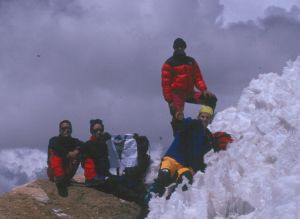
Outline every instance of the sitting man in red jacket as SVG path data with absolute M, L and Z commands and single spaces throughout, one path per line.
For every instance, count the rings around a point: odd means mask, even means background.
M 91 136 L 89 140 L 85 144 L 82 148 L 83 159 L 82 160 L 82 165 L 84 169 L 85 181 L 86 186 L 91 187 L 101 185 L 103 185 L 108 176 L 110 175 L 109 170 L 110 167 L 108 151 L 108 144 L 105 142 L 111 138 L 110 134 L 104 132 L 104 125 L 101 119 L 94 119 L 90 121 L 90 130 Z
M 75 138 L 71 137 L 72 131 L 72 123 L 68 120 L 62 120 L 59 125 L 59 136 L 53 137 L 49 140 L 48 151 L 48 158 L 47 162 L 48 164 L 48 168 L 47 172 L 50 180 L 55 182 L 58 190 L 59 195 L 64 197 L 68 196 L 68 192 L 67 187 L 75 174 L 77 170 L 80 163 L 80 151 L 83 143 L 79 140 Z
M 183 116 L 184 106 L 185 102 L 206 105 L 211 107 L 215 110 L 217 99 L 215 95 L 207 90 L 206 84 L 203 78 L 199 67 L 196 61 L 191 57 L 187 56 L 185 52 L 186 47 L 186 43 L 182 38 L 178 38 L 174 41 L 173 46 L 174 52 L 172 57 L 171 57 L 164 63 L 162 67 L 161 82 L 164 99 L 168 102 L 171 114 L 173 118 L 171 124 L 173 129 L 173 133 L 175 136 L 176 128 L 176 121 L 177 119 L 181 120 Z M 195 91 L 194 88 L 195 87 L 200 91 Z

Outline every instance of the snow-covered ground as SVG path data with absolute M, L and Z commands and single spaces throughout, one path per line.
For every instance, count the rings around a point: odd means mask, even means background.
M 216 131 L 224 130 L 234 136 L 235 142 L 230 145 L 227 151 L 217 153 L 209 152 L 205 159 L 209 165 L 205 174 L 199 172 L 195 176 L 195 181 L 187 192 L 181 192 L 180 188 L 172 195 L 170 200 L 166 201 L 165 198 L 155 198 L 150 201 L 150 211 L 148 218 L 190 219 L 194 218 L 205 219 L 237 218 L 242 219 L 281 219 L 285 218 L 292 219 L 300 219 L 300 130 L 300 56 L 296 61 L 288 63 L 282 74 L 271 73 L 259 75 L 257 79 L 252 80 L 249 86 L 245 88 L 236 107 L 231 107 L 217 114 L 209 129 Z
M 252 80 L 249 87 L 245 88 L 236 107 L 231 107 L 217 114 L 210 128 L 213 132 L 223 130 L 233 135 L 235 140 L 229 147 L 227 151 L 217 153 L 209 152 L 204 160 L 209 164 L 205 174 L 199 172 L 195 176 L 195 181 L 188 191 L 181 193 L 180 186 L 168 201 L 163 198 L 155 198 L 150 201 L 150 211 L 148 218 L 213 219 L 229 218 L 250 219 L 281 219 L 285 218 L 292 219 L 300 219 L 300 148 L 298 140 L 300 139 L 300 57 L 294 62 L 290 62 L 281 74 L 270 73 L 261 75 L 256 79 Z M 14 186 L 40 176 L 45 176 L 46 153 L 35 149 L 20 149 L 8 149 L 0 151 L 0 192 L 7 191 Z M 156 176 L 160 157 L 163 151 L 163 146 L 153 144 L 151 155 L 154 161 L 147 179 L 149 183 Z

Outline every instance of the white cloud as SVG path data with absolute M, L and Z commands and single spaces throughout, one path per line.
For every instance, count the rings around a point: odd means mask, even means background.
M 103 1 L 63 0 L 59 1 L 21 0 L 12 0 L 0 2 L 0 39 L 1 43 L 0 58 L 0 129 L 1 147 L 16 147 L 20 146 L 39 147 L 46 147 L 48 139 L 58 132 L 57 125 L 60 120 L 68 118 L 74 123 L 74 136 L 84 140 L 88 138 L 89 132 L 88 121 L 92 118 L 99 117 L 105 121 L 108 131 L 119 132 L 134 130 L 155 139 L 161 136 L 165 139 L 171 139 L 170 116 L 167 105 L 163 98 L 161 88 L 160 69 L 164 61 L 172 55 L 172 43 L 176 37 L 181 36 L 188 42 L 187 53 L 198 61 L 209 90 L 216 93 L 219 98 L 217 111 L 236 103 L 241 92 L 248 82 L 259 73 L 280 70 L 288 59 L 294 59 L 300 52 L 298 40 L 300 36 L 300 23 L 293 18 L 300 15 L 296 10 L 292 13 L 284 11 L 279 15 L 260 20 L 260 26 L 250 23 L 242 23 L 223 28 L 215 20 L 222 12 L 222 7 L 217 0 L 200 0 L 186 1 L 176 0 L 154 1 Z M 190 109 L 199 107 L 187 104 L 185 116 L 194 116 Z
M 262 0 L 258 1 L 248 0 L 220 0 L 220 3 L 224 5 L 224 10 L 222 15 L 223 21 L 227 24 L 233 22 L 237 22 L 242 21 L 244 22 L 250 20 L 255 20 L 258 18 L 263 18 L 265 14 L 264 15 L 265 11 L 268 7 L 275 6 L 280 7 L 284 9 L 289 10 L 294 6 L 296 6 L 300 7 L 300 2 L 297 0 Z
M 14 187 L 15 186 L 20 185 L 34 179 L 38 177 L 45 177 L 46 175 L 47 155 L 46 153 L 36 149 L 18 148 L 14 149 L 8 149 L 0 150 L 0 164 L 1 168 L 0 173 L 0 192 L 5 192 Z

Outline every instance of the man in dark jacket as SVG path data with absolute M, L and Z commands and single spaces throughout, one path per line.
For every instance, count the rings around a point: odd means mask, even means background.
M 199 104 L 203 104 L 211 107 L 214 109 L 216 105 L 217 99 L 215 95 L 207 90 L 207 87 L 199 67 L 197 63 L 193 58 L 186 55 L 185 50 L 187 46 L 185 40 L 178 38 L 174 41 L 173 46 L 174 52 L 172 57 L 171 57 L 164 63 L 162 67 L 161 82 L 164 99 L 166 100 L 169 106 L 171 115 L 172 115 L 172 120 L 171 124 L 174 132 L 176 131 L 176 127 L 174 127 L 174 123 L 176 119 L 180 119 L 183 117 L 184 107 L 185 102 Z M 200 91 L 195 91 L 194 88 L 195 87 Z
M 47 158 L 48 168 L 47 172 L 50 180 L 55 182 L 58 190 L 59 195 L 64 197 L 68 195 L 67 186 L 69 185 L 70 181 L 76 173 L 80 162 L 80 153 L 82 142 L 75 138 L 71 137 L 72 131 L 72 123 L 68 120 L 64 120 L 59 123 L 59 136 L 53 137 L 49 140 L 48 151 L 48 160 Z

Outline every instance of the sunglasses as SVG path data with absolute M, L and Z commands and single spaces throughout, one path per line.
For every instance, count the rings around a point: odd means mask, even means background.
M 91 130 L 94 132 L 92 133 L 98 133 L 98 132 L 102 133 L 103 131 L 103 129 L 98 128 L 100 129 L 95 129 Z
M 71 130 L 71 127 L 67 126 L 65 127 L 61 127 L 61 129 L 60 127 L 61 131 Z

